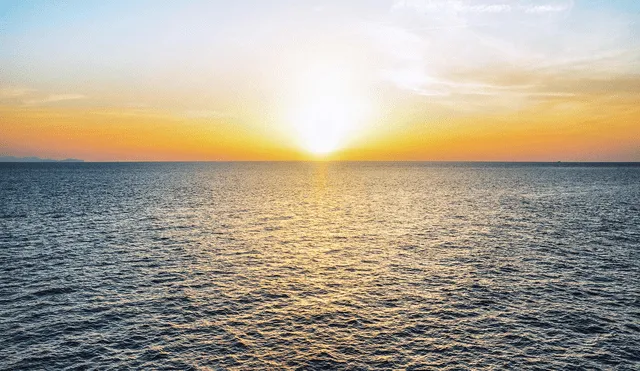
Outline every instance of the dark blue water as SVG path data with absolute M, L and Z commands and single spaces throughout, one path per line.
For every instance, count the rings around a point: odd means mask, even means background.
M 640 370 L 640 167 L 636 165 L 558 164 L 283 163 L 88 164 L 0 164 L 0 369 L 172 369 L 191 370 L 254 369 L 603 369 Z

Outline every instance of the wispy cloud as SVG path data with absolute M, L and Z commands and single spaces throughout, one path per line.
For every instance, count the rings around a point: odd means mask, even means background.
M 187 110 L 182 113 L 182 116 L 189 118 L 196 119 L 209 119 L 230 118 L 234 116 L 231 113 L 214 110 Z
M 33 89 L 13 87 L 0 87 L 0 102 L 1 102 L 22 97 L 36 91 Z
M 60 102 L 74 100 L 78 100 L 87 98 L 81 94 L 51 94 L 41 98 L 27 99 L 23 101 L 24 104 L 30 106 L 37 105 L 41 105 Z
M 547 13 L 552 13 L 563 12 L 571 10 L 573 6 L 573 1 L 567 2 L 557 4 L 535 5 L 531 5 L 522 7 L 523 10 L 528 13 L 536 13 L 540 14 Z
M 35 106 L 53 104 L 61 102 L 76 100 L 85 99 L 86 95 L 69 93 L 57 94 L 47 94 L 35 89 L 16 87 L 0 87 L 0 104 L 5 105 L 30 106 Z
M 551 1 L 532 3 L 528 1 L 487 1 L 455 0 L 451 1 L 443 0 L 395 0 L 392 6 L 392 10 L 397 11 L 408 10 L 423 13 L 439 12 L 472 13 L 513 13 L 518 12 L 542 14 L 545 13 L 555 13 L 569 11 L 573 6 L 573 1 Z
M 588 12 L 574 12 L 574 0 L 529 1 L 473 0 L 442 1 L 438 0 L 395 0 L 386 21 L 368 23 L 365 33 L 378 53 L 380 78 L 406 93 L 433 97 L 432 101 L 455 100 L 455 96 L 467 99 L 496 97 L 503 104 L 510 98 L 519 104 L 526 100 L 534 102 L 544 99 L 579 99 L 586 96 L 614 94 L 625 95 L 633 93 L 629 86 L 637 81 L 637 66 L 640 59 L 640 50 L 629 28 L 631 24 L 611 14 Z M 609 81 L 608 90 L 601 87 Z

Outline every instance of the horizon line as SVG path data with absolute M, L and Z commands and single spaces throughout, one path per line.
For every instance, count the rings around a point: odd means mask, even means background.
M 0 160 L 0 163 L 34 163 L 53 164 L 57 163 L 76 164 L 80 164 L 84 163 L 91 164 L 103 163 L 107 164 L 126 163 L 324 163 L 332 162 L 341 163 L 434 163 L 482 163 L 489 164 L 493 163 L 497 164 L 501 163 L 524 164 L 640 164 L 640 161 L 546 161 L 524 160 L 351 160 L 333 159 L 285 160 L 115 160 L 97 161 L 77 159 L 64 159 L 60 160 L 50 159 L 40 159 L 42 160 L 22 161 L 6 161 Z

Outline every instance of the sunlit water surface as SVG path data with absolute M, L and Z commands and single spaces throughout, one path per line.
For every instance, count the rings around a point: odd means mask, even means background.
M 0 164 L 0 368 L 5 369 L 259 369 L 596 369 L 639 369 L 640 356 L 640 166 L 590 166 L 515 164 L 319 163 L 204 163 L 200 164 Z

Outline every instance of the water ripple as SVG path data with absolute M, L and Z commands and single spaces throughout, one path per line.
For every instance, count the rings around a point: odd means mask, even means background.
M 131 369 L 232 370 L 255 369 L 311 370 L 424 369 L 640 369 L 640 316 L 640 166 L 571 166 L 487 164 L 279 163 L 219 164 L 2 164 L 0 168 L 0 369 Z

